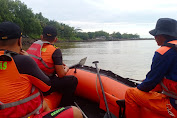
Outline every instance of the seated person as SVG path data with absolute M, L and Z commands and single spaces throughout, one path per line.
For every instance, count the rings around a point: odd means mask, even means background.
M 158 46 L 162 46 L 158 49 L 157 49 L 154 55 L 153 60 L 151 67 L 151 69 L 146 76 L 146 78 L 141 84 L 136 87 L 138 88 L 131 88 L 126 91 L 125 100 L 126 109 L 125 112 L 126 118 L 140 118 L 141 111 L 140 111 L 142 106 L 150 110 L 167 118 L 177 117 L 177 52 L 176 48 L 177 42 L 177 21 L 173 19 L 167 18 L 161 18 L 157 21 L 156 28 L 150 31 L 149 33 L 154 36 Z M 161 90 L 157 88 L 160 84 L 162 88 Z
M 0 24 L 0 80 L 0 116 L 4 118 L 7 117 L 50 117 L 57 117 L 76 118 L 82 118 L 82 114 L 81 114 L 80 110 L 73 106 L 63 107 L 52 111 L 49 108 L 43 99 L 43 98 L 40 91 L 45 92 L 47 92 L 51 87 L 51 82 L 49 78 L 40 70 L 34 60 L 29 57 L 30 56 L 20 55 L 21 54 L 26 54 L 26 52 L 22 50 L 22 40 L 20 28 L 16 24 L 9 22 L 4 22 Z
M 60 104 L 60 106 L 72 105 L 73 103 L 74 92 L 75 92 L 78 82 L 77 78 L 74 76 L 66 76 L 67 71 L 68 73 L 69 68 L 63 63 L 62 54 L 60 49 L 55 47 L 53 44 L 58 40 L 56 36 L 57 36 L 57 31 L 54 27 L 46 26 L 43 30 L 43 32 L 41 36 L 41 40 L 39 40 L 35 42 L 31 45 L 27 51 L 30 56 L 35 60 L 39 67 L 51 80 L 51 89 L 46 93 L 43 95 L 47 95 L 51 93 L 52 92 L 56 91 L 60 93 L 62 93 L 62 98 Z

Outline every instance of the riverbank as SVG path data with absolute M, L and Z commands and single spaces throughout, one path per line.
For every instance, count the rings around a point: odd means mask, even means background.
M 78 40 L 74 41 L 75 40 L 70 41 L 70 40 L 65 41 L 61 40 L 63 41 L 58 40 L 57 43 L 72 42 L 97 42 L 101 41 L 99 42 L 106 41 L 128 41 L 143 40 L 154 40 L 154 38 L 141 38 L 137 39 L 113 39 L 109 40 L 101 39 L 94 39 L 84 40 L 76 41 Z M 29 46 L 34 42 L 40 39 L 25 38 L 24 39 L 23 37 L 22 42 L 24 49 L 28 49 Z
M 138 40 L 154 40 L 154 38 L 138 38 L 134 39 L 107 39 L 109 40 L 103 39 L 91 39 L 84 41 L 86 42 L 99 41 L 129 41 L 133 40 L 131 41 Z

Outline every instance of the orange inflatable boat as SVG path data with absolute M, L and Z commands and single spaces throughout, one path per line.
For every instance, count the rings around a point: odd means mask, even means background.
M 105 103 L 103 97 L 102 91 L 100 86 L 99 81 L 96 70 L 95 68 L 87 66 L 81 66 L 83 67 L 78 67 L 68 70 L 70 71 L 66 74 L 69 75 L 73 75 L 77 77 L 78 79 L 78 85 L 75 93 L 77 97 L 76 102 L 85 114 L 88 118 L 103 118 L 106 110 Z M 136 87 L 137 83 L 132 81 L 131 82 L 129 78 L 124 78 L 109 71 L 104 70 L 100 70 L 100 76 L 103 84 L 104 90 L 109 108 L 109 111 L 114 114 L 117 118 L 119 118 L 119 105 L 115 102 L 118 100 L 124 99 L 126 90 L 130 87 Z M 156 113 L 145 108 L 142 108 L 141 111 L 142 115 L 141 118 L 166 118 L 157 113 L 156 115 Z M 46 101 L 52 109 L 56 107 L 56 104 L 51 102 L 56 101 L 51 99 L 56 96 L 58 96 L 55 98 L 61 99 L 61 96 L 55 93 L 44 100 L 46 100 Z

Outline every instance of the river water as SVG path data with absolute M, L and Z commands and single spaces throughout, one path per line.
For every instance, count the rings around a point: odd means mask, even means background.
M 128 78 L 138 79 L 140 80 L 145 79 L 145 77 L 150 68 L 153 56 L 155 51 L 158 47 L 155 41 L 156 40 L 133 40 L 135 41 L 129 40 L 125 40 L 127 41 L 112 41 L 92 42 L 77 42 L 61 43 L 56 45 L 60 47 L 60 48 L 63 54 L 63 59 L 64 63 L 70 66 L 79 62 L 79 60 L 87 56 L 87 60 L 85 64 L 86 65 L 95 67 L 95 65 L 91 63 L 94 61 L 99 61 L 98 67 L 102 69 L 109 70 L 123 77 Z

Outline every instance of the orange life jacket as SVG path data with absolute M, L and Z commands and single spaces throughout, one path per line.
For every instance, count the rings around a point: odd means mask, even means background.
M 177 99 L 177 82 L 167 79 L 169 78 L 165 78 L 161 81 L 160 85 L 161 83 L 162 89 L 162 93 L 170 97 Z M 159 50 L 158 48 L 156 52 L 160 53 L 161 55 L 165 54 L 168 50 L 172 48 L 171 46 L 163 46 L 159 48 Z M 176 45 L 177 44 L 177 40 L 174 40 L 167 43 L 171 44 L 175 44 Z
M 42 103 L 43 99 L 38 89 L 37 88 L 33 88 L 31 82 L 30 84 L 29 77 L 31 77 L 24 74 L 21 74 L 19 73 L 14 61 L 12 57 L 8 53 L 4 53 L 4 51 L 0 51 L 0 86 L 0 115 L 2 118 L 13 117 L 19 118 L 20 117 L 28 117 L 36 114 L 40 114 L 43 110 L 42 107 Z M 25 92 L 24 89 L 27 91 L 29 92 Z M 21 90 L 23 87 L 23 91 Z
M 34 42 L 29 48 L 27 51 L 29 55 L 33 58 L 38 65 L 41 70 L 47 75 L 49 76 L 53 74 L 55 70 L 54 68 L 54 64 L 52 59 L 52 55 L 56 49 L 53 45 L 50 44 L 50 42 L 38 40 L 39 41 Z

